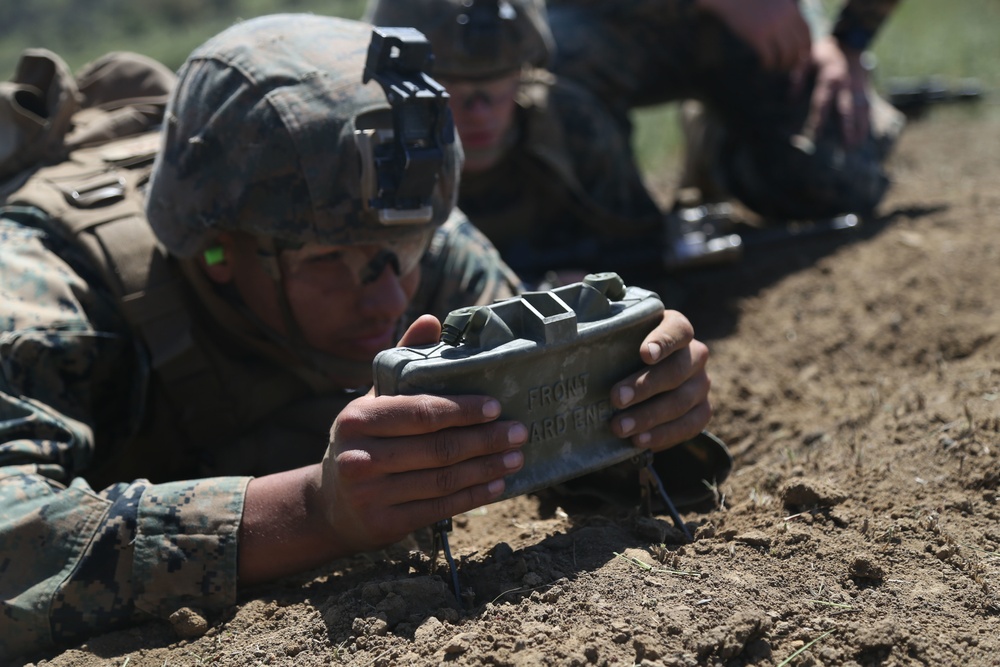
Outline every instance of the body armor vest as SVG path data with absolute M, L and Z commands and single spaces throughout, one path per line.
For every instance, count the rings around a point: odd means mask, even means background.
M 144 216 L 142 187 L 148 179 L 161 136 L 156 131 L 73 152 L 65 162 L 38 170 L 5 203 L 38 208 L 49 215 L 49 233 L 58 234 L 82 248 L 120 304 L 121 311 L 146 352 L 147 372 L 144 411 L 129 442 L 116 444 L 115 451 L 97 470 L 98 481 L 119 481 L 139 471 L 168 479 L 177 475 L 264 474 L 320 461 L 326 448 L 330 424 L 353 395 L 337 389 L 276 348 L 270 350 L 233 306 L 219 296 L 193 263 L 184 266 L 168 255 L 154 236 Z

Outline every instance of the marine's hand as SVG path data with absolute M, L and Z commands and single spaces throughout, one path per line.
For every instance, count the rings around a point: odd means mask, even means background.
M 501 409 L 499 402 L 486 396 L 376 396 L 372 393 L 354 401 L 338 416 L 331 430 L 331 443 L 322 465 L 321 503 L 335 540 L 348 551 L 367 550 L 394 542 L 414 530 L 493 501 L 504 491 L 504 476 L 519 470 L 524 460 L 519 448 L 527 440 L 527 430 L 520 422 L 496 421 Z M 413 346 L 437 341 L 441 327 L 435 318 L 420 318 L 404 336 L 401 345 Z
M 705 11 L 713 14 L 727 25 L 729 29 L 748 44 L 760 58 L 761 64 L 765 69 L 790 71 L 809 61 L 811 37 L 808 25 L 794 0 L 698 0 L 698 5 Z
M 371 393 L 350 403 L 333 422 L 330 444 L 322 463 L 249 480 L 239 530 L 239 576 L 241 585 L 261 582 L 313 568 L 341 556 L 390 544 L 412 531 L 495 500 L 504 491 L 504 476 L 520 469 L 524 461 L 519 449 L 528 437 L 523 424 L 497 421 L 501 405 L 487 396 L 405 396 L 377 397 Z M 438 341 L 441 323 L 429 315 L 413 324 L 400 344 L 412 346 Z
M 710 382 L 706 369 L 708 349 L 705 344 L 695 339 L 693 329 L 686 317 L 675 311 L 666 310 L 658 326 L 645 338 L 640 351 L 641 357 L 648 367 L 613 386 L 611 399 L 614 407 L 623 410 L 613 419 L 612 428 L 619 437 L 629 437 L 634 445 L 658 451 L 670 447 L 696 435 L 705 428 L 711 417 L 712 409 L 708 398 Z
M 815 140 L 824 124 L 834 115 L 834 119 L 839 123 L 846 146 L 854 146 L 862 141 L 869 131 L 869 121 L 868 76 L 861 63 L 861 53 L 853 50 L 844 50 L 833 36 L 815 42 L 812 52 L 812 66 L 816 71 L 816 79 L 810 103 L 810 111 L 803 130 L 805 136 Z

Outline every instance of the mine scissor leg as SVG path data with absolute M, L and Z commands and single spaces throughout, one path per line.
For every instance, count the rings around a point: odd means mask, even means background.
M 432 567 L 436 564 L 439 547 L 443 552 L 449 568 L 452 582 L 453 592 L 460 605 L 462 604 L 461 593 L 456 564 L 451 553 L 447 535 L 452 529 L 452 522 L 451 518 L 436 522 L 433 526 L 434 535 L 433 539 L 434 543 L 434 550 L 432 563 Z
M 663 500 L 674 523 L 689 542 L 693 539 L 688 529 L 673 503 L 666 492 L 661 480 L 653 467 L 653 453 L 646 449 L 640 456 L 640 463 L 641 467 L 639 473 L 645 507 L 648 514 L 652 514 L 652 499 L 654 492 Z

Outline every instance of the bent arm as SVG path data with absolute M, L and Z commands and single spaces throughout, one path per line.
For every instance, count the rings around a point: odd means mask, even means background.
M 146 615 L 165 616 L 182 606 L 219 607 L 235 602 L 236 586 L 237 534 L 246 479 L 224 478 L 154 485 L 142 480 L 117 484 L 96 493 L 81 476 L 70 479 L 65 463 L 91 449 L 90 429 L 35 402 L 13 396 L 0 390 L 0 552 L 9 557 L 0 568 L 0 657 L 83 641 L 87 637 L 130 624 Z
M 185 605 L 212 607 L 233 603 L 236 593 L 237 537 L 246 478 L 225 478 L 154 485 L 144 480 L 117 483 L 97 492 L 85 480 L 106 453 L 107 446 L 130 429 L 120 424 L 135 419 L 131 397 L 138 391 L 136 349 L 126 328 L 111 317 L 114 302 L 81 278 L 71 249 L 43 232 L 43 217 L 36 212 L 22 212 L 0 220 L 0 555 L 0 658 L 79 642 L 90 636 L 132 623 L 148 614 L 165 615 Z
M 521 468 L 524 459 L 519 450 L 528 437 L 524 424 L 498 420 L 500 403 L 486 396 L 377 396 L 372 392 L 351 402 L 335 419 L 328 450 L 322 463 L 253 480 L 248 487 L 240 535 L 240 584 L 263 581 L 316 567 L 339 556 L 383 547 L 418 529 L 498 499 L 504 488 L 503 477 Z M 424 345 L 437 341 L 442 327 L 434 317 L 420 317 L 403 336 L 400 345 Z
M 322 514 L 316 507 L 320 501 L 321 468 L 318 464 L 250 480 L 248 485 L 239 535 L 240 552 L 238 573 L 240 585 L 252 585 L 317 567 L 349 552 L 335 540 Z

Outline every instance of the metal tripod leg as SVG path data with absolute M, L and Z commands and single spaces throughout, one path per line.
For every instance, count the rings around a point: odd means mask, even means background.
M 666 492 L 661 480 L 653 467 L 653 453 L 646 449 L 640 456 L 640 481 L 647 513 L 652 514 L 652 497 L 654 490 L 664 502 L 676 527 L 682 532 L 688 542 L 692 541 L 693 539 L 683 520 Z
M 453 590 L 455 596 L 460 605 L 462 604 L 461 592 L 458 577 L 457 567 L 451 553 L 447 535 L 452 529 L 452 520 L 450 518 L 436 522 L 433 526 L 434 536 L 433 534 L 434 552 L 432 563 L 432 568 L 436 566 L 439 547 L 443 552 L 450 571 Z

